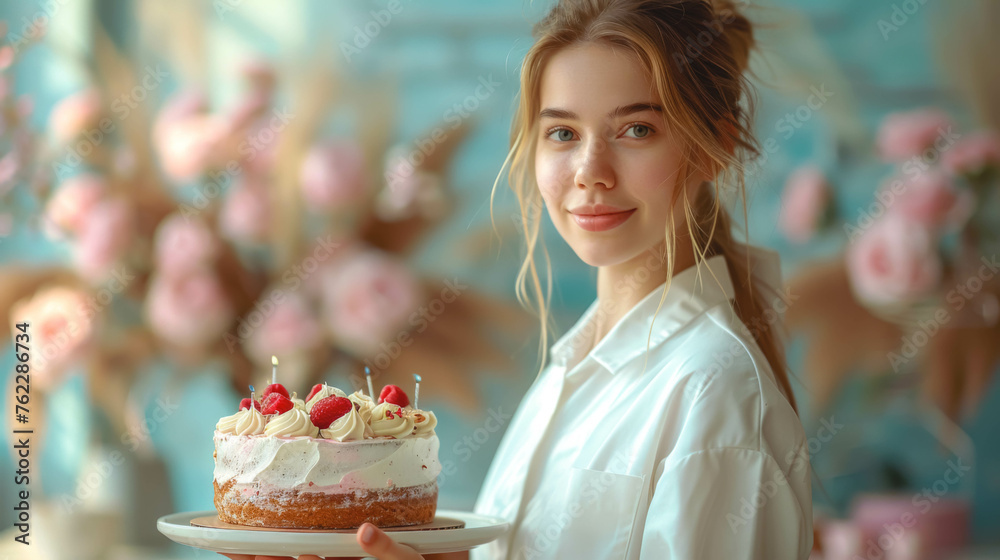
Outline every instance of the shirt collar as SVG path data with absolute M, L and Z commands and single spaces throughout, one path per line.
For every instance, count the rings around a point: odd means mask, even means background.
M 645 352 L 647 337 L 651 349 L 705 311 L 734 297 L 733 284 L 724 255 L 717 255 L 706 259 L 701 266 L 692 266 L 673 276 L 668 292 L 657 314 L 665 282 L 654 289 L 624 315 L 591 352 L 589 356 L 613 374 L 620 370 L 626 363 Z M 594 335 L 594 323 L 601 308 L 599 300 L 595 300 L 574 327 L 552 346 L 553 363 L 565 365 L 579 352 L 588 346 Z M 655 324 L 650 337 L 650 328 L 655 315 Z

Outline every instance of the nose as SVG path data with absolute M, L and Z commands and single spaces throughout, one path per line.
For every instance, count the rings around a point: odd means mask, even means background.
M 612 189 L 615 185 L 615 176 L 611 158 L 606 141 L 600 138 L 592 138 L 585 143 L 579 151 L 574 180 L 577 187 L 584 189 Z

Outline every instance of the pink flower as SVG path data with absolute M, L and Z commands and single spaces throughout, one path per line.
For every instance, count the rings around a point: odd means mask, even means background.
M 97 127 L 102 116 L 103 106 L 101 97 L 98 91 L 94 89 L 87 89 L 66 97 L 56 104 L 51 113 L 49 121 L 51 131 L 56 140 L 60 142 L 69 142 L 85 131 Z
M 286 294 L 282 300 L 275 304 L 271 312 L 263 317 L 263 322 L 254 327 L 250 315 L 238 326 L 238 334 L 244 339 L 248 355 L 257 362 L 270 363 L 270 357 L 274 355 L 283 357 L 298 354 L 316 347 L 322 341 L 323 331 L 318 321 L 311 312 L 311 306 L 302 296 L 295 294 Z
M 208 170 L 213 164 L 217 155 L 216 149 L 224 139 L 227 129 L 227 123 L 221 118 L 211 115 L 196 115 L 175 120 L 164 126 L 160 135 L 154 137 L 154 144 L 164 173 L 172 180 L 181 182 L 193 180 Z
M 181 276 L 194 270 L 206 268 L 213 264 L 219 250 L 217 238 L 207 225 L 199 219 L 192 217 L 188 218 L 176 213 L 165 218 L 157 228 L 154 241 L 156 263 L 162 274 L 172 276 Z
M 207 347 L 219 339 L 232 322 L 234 313 L 217 276 L 211 271 L 204 269 L 193 269 L 185 273 L 172 276 L 157 275 L 151 283 L 145 304 L 146 319 L 153 332 L 159 337 L 169 343 L 185 349 L 199 349 Z
M 59 229 L 74 234 L 80 234 L 87 216 L 101 200 L 105 194 L 107 186 L 103 178 L 93 175 L 86 174 L 76 176 L 63 182 L 48 201 L 45 210 L 45 218 Z
M 1000 166 L 1000 136 L 994 131 L 985 131 L 969 135 L 957 141 L 954 146 L 942 154 L 942 166 L 953 174 L 964 174 L 975 175 L 985 168 Z
M 115 264 L 119 262 L 127 252 L 133 238 L 134 222 L 132 210 L 124 199 L 110 199 L 96 204 L 85 217 L 74 247 L 74 258 L 76 267 L 85 278 L 95 282 L 101 281 L 110 275 Z
M 813 166 L 804 166 L 797 169 L 789 176 L 783 192 L 781 210 L 779 218 L 779 225 L 785 235 L 794 242 L 803 243 L 809 241 L 819 228 L 830 199 L 830 188 L 821 171 Z
M 269 232 L 271 216 L 268 192 L 264 186 L 246 180 L 233 186 L 227 193 L 220 212 L 219 221 L 220 232 L 224 236 L 234 241 L 257 242 L 265 240 Z
M 890 114 L 883 121 L 879 129 L 876 141 L 879 153 L 886 161 L 902 161 L 914 156 L 920 156 L 925 150 L 933 145 L 936 139 L 950 128 L 952 124 L 950 117 L 942 111 L 934 108 L 928 108 L 913 111 Z
M 337 341 L 358 354 L 369 355 L 377 350 L 381 343 L 395 339 L 397 335 L 408 327 L 406 320 L 417 307 L 422 297 L 419 281 L 404 264 L 385 254 L 377 251 L 365 251 L 351 256 L 343 261 L 337 274 L 327 278 L 323 287 L 325 323 Z
M 846 255 L 848 272 L 854 291 L 860 300 L 876 304 L 907 303 L 928 295 L 936 288 L 942 276 L 942 265 L 935 246 L 936 240 L 927 226 L 906 219 L 902 214 L 889 212 L 883 215 L 848 248 Z
M 957 190 L 948 176 L 937 170 L 932 169 L 915 175 L 896 179 L 890 185 L 902 186 L 902 190 L 897 195 L 895 203 L 888 209 L 892 212 L 899 212 L 908 219 L 929 228 L 935 228 L 946 224 L 961 225 L 970 214 L 972 209 L 972 202 L 967 192 Z M 889 187 L 883 186 L 883 190 Z
M 300 179 L 305 200 L 309 207 L 319 210 L 332 210 L 359 202 L 365 194 L 366 184 L 364 155 L 360 147 L 353 143 L 342 141 L 312 147 L 306 156 L 300 172 Z
M 12 324 L 29 323 L 31 341 L 30 366 L 32 385 L 44 390 L 56 386 L 62 379 L 65 368 L 77 358 L 92 338 L 93 328 L 93 315 L 89 310 L 85 292 L 62 286 L 53 286 L 40 289 L 33 297 L 20 300 L 12 306 L 10 318 Z

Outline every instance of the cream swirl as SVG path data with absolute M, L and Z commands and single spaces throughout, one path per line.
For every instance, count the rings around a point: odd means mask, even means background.
M 305 409 L 307 412 L 311 412 L 313 406 L 320 400 L 327 397 L 332 396 L 347 397 L 346 393 L 335 387 L 324 384 L 321 389 L 314 394 L 313 397 L 308 400 L 305 405 Z
M 406 415 L 399 406 L 391 403 L 384 402 L 376 406 L 371 413 L 371 420 L 370 425 L 375 436 L 389 436 L 400 439 L 409 435 L 412 433 L 414 426 L 413 420 Z
M 223 433 L 238 435 L 255 435 L 264 432 L 265 420 L 262 414 L 255 408 L 251 406 L 232 415 L 220 419 L 216 426 L 217 430 Z
M 369 425 L 364 421 L 356 408 L 352 406 L 349 412 L 345 414 L 333 422 L 328 428 L 319 430 L 321 437 L 342 442 L 360 440 L 374 435 Z
M 308 414 L 305 411 L 293 408 L 281 414 L 271 418 L 265 429 L 265 434 L 269 436 L 285 436 L 289 437 L 306 436 L 315 437 L 318 431 L 316 426 L 312 422 Z
M 414 424 L 413 435 L 417 436 L 430 435 L 435 435 L 434 429 L 437 424 L 437 418 L 433 411 L 427 411 L 416 409 L 404 409 L 404 414 L 413 419 Z
M 362 418 L 366 423 L 371 424 L 372 412 L 376 405 L 370 397 L 366 395 L 360 390 L 359 390 L 347 397 L 355 404 Z
M 291 400 L 295 409 L 298 409 L 307 412 L 306 404 L 303 400 L 298 398 L 293 393 Z

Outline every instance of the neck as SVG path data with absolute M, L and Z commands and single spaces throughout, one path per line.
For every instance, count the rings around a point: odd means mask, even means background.
M 599 302 L 599 312 L 596 317 L 594 347 L 617 324 L 622 317 L 651 292 L 665 282 L 669 273 L 669 263 L 663 259 L 665 248 L 665 242 L 641 253 L 633 259 L 615 265 L 599 267 L 597 281 L 597 294 Z M 677 274 L 695 264 L 694 253 L 689 243 L 679 242 L 674 257 L 673 274 Z

